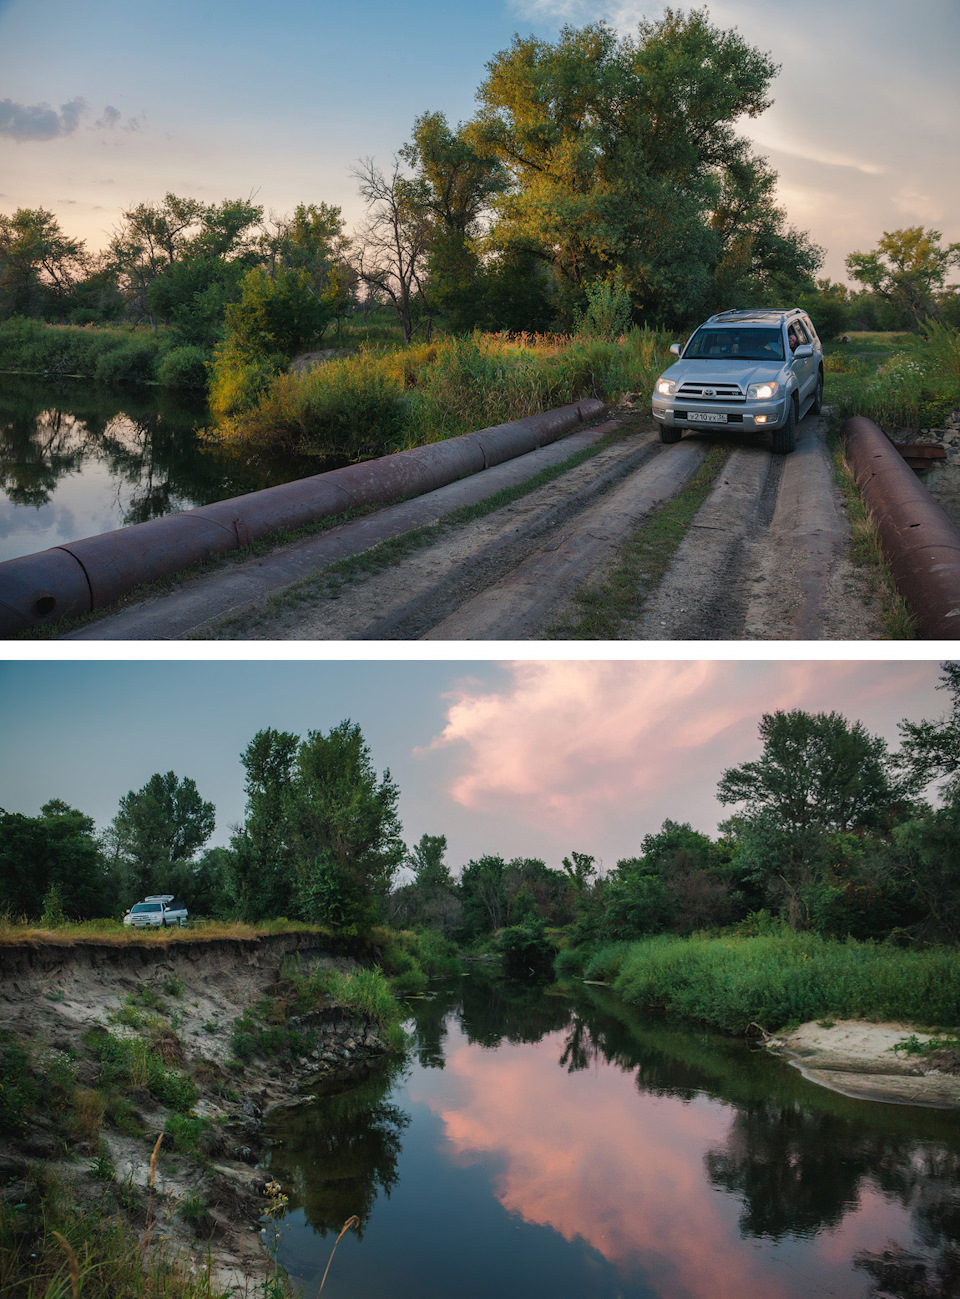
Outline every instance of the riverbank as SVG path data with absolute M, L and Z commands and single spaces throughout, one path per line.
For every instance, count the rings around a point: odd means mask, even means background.
M 909 1042 L 921 1048 L 936 1040 L 934 1036 L 906 1023 L 872 1023 L 860 1020 L 846 1020 L 839 1022 L 810 1022 L 767 1039 L 765 1045 L 773 1053 L 785 1056 L 809 1080 L 846 1096 L 884 1102 L 947 1108 L 960 1108 L 960 1053 L 950 1048 L 928 1052 L 903 1050 L 903 1043 Z
M 362 1075 L 398 1040 L 387 1015 L 351 1008 L 350 984 L 374 981 L 353 959 L 333 952 L 318 935 L 290 933 L 252 938 L 104 944 L 13 943 L 0 945 L 0 1184 L 0 1290 L 13 1296 L 42 1293 L 53 1277 L 76 1268 L 91 1275 L 84 1294 L 120 1293 L 133 1282 L 118 1267 L 155 1280 L 142 1293 L 197 1299 L 202 1295 L 247 1294 L 275 1274 L 260 1232 L 273 1200 L 258 1168 L 264 1117 L 274 1108 L 301 1101 L 315 1089 L 336 1090 Z

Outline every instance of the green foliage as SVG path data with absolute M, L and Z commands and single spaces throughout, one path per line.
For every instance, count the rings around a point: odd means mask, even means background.
M 791 934 L 767 938 L 698 940 L 660 937 L 604 951 L 588 964 L 588 977 L 603 977 L 626 1002 L 707 1023 L 727 1032 L 743 1034 L 752 1023 L 774 1030 L 788 1023 L 817 1019 L 857 1017 L 960 1024 L 960 969 L 951 950 L 908 951 L 849 940 L 842 943 L 809 935 Z
M 506 928 L 500 934 L 499 945 L 504 971 L 508 978 L 525 979 L 547 979 L 552 973 L 556 949 L 547 939 L 542 921 L 532 920 L 524 924 Z
M 821 256 L 804 237 L 786 229 L 783 214 L 774 206 L 774 176 L 734 133 L 733 123 L 744 114 L 757 115 L 770 103 L 766 92 L 776 69 L 768 57 L 746 44 L 736 32 L 711 28 L 704 9 L 685 14 L 669 9 L 659 21 L 641 21 L 636 37 L 620 38 L 606 23 L 563 29 L 556 43 L 521 37 L 487 63 L 488 75 L 478 91 L 479 113 L 465 133 L 472 146 L 499 161 L 510 181 L 509 190 L 491 201 L 496 217 L 489 241 L 496 247 L 533 249 L 553 266 L 567 312 L 581 296 L 584 286 L 619 269 L 636 308 L 669 322 L 701 312 L 719 295 L 782 291 L 784 283 L 810 276 Z
M 919 329 L 927 317 L 936 317 L 947 274 L 952 265 L 960 265 L 960 243 L 941 247 L 941 232 L 919 226 L 884 233 L 876 248 L 869 253 L 853 252 L 846 259 L 847 269 L 851 276 L 893 306 L 898 324 Z
M 205 391 L 207 386 L 207 368 L 208 354 L 201 346 L 185 344 L 166 351 L 160 359 L 157 368 L 157 380 L 161 386 L 180 391 Z
M 582 313 L 578 313 L 575 322 L 575 332 L 582 337 L 590 338 L 595 337 L 613 342 L 628 331 L 631 322 L 632 308 L 629 292 L 619 272 L 603 279 L 598 278 L 585 287 L 586 305 Z
M 331 311 L 312 290 L 308 273 L 302 270 L 290 270 L 280 265 L 272 276 L 262 267 L 252 267 L 241 280 L 239 301 L 227 305 L 225 312 L 226 327 L 242 354 L 258 357 L 281 356 L 289 360 L 306 346 L 320 339 L 331 318 Z
M 0 322 L 0 352 L 5 370 L 53 376 L 75 376 L 93 379 L 102 384 L 141 384 L 152 380 L 161 350 L 161 339 L 155 335 L 142 334 L 126 329 L 92 329 L 68 326 L 45 325 L 38 321 L 14 318 Z
M 107 877 L 96 840 L 93 820 L 55 798 L 43 806 L 40 817 L 33 818 L 17 813 L 0 813 L 0 911 L 37 920 L 48 899 L 59 904 L 59 912 L 51 911 L 48 919 L 62 925 L 65 914 L 77 918 L 89 918 L 103 913 L 108 907 Z
M 8 1032 L 4 1030 L 0 1035 L 0 1132 L 13 1134 L 22 1130 L 40 1099 L 40 1091 L 31 1073 L 31 1058 L 29 1050 Z
M 0 314 L 61 317 L 74 284 L 86 267 L 86 255 L 82 241 L 68 238 L 61 229 L 55 215 L 45 210 L 19 208 L 10 216 L 0 213 Z
M 84 1036 L 84 1042 L 101 1065 L 101 1085 L 105 1090 L 112 1089 L 127 1092 L 139 1086 L 146 1086 L 157 1101 L 181 1113 L 189 1113 L 198 1098 L 198 1091 L 192 1080 L 178 1070 L 166 1066 L 160 1056 L 142 1039 L 119 1038 L 109 1033 L 92 1030 Z
M 164 774 L 155 773 L 139 791 L 130 791 L 121 798 L 118 812 L 112 823 L 112 835 L 124 874 L 123 899 L 125 906 L 135 902 L 145 894 L 165 892 L 183 895 L 189 909 L 193 905 L 197 892 L 193 863 L 199 851 L 213 832 L 215 825 L 215 806 L 201 797 L 194 781 L 189 777 L 179 778 L 171 771 Z

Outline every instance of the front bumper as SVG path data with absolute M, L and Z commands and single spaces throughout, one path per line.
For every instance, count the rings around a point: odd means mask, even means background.
M 652 411 L 654 419 L 667 428 L 712 429 L 724 428 L 761 432 L 780 427 L 786 422 L 786 401 L 731 403 L 686 403 L 657 396 L 652 399 Z

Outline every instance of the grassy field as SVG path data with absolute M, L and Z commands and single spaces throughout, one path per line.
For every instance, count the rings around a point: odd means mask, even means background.
M 864 415 L 877 423 L 889 434 L 941 425 L 948 414 L 960 406 L 960 335 L 945 326 L 930 325 L 924 338 L 913 334 L 867 332 L 850 334 L 848 344 L 832 343 L 825 348 L 825 402 L 833 408 L 838 422 L 855 415 Z

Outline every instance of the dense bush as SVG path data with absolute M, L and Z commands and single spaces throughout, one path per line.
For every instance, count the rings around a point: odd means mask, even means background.
M 157 379 L 162 386 L 176 390 L 189 391 L 204 391 L 207 385 L 207 354 L 202 347 L 194 345 L 183 345 L 172 349 L 163 354 L 157 368 Z
M 83 327 L 46 325 L 38 321 L 15 318 L 0 323 L 0 350 L 4 369 L 22 372 L 91 378 L 105 385 L 144 384 L 154 378 L 162 340 L 153 334 L 127 329 L 88 329 Z

